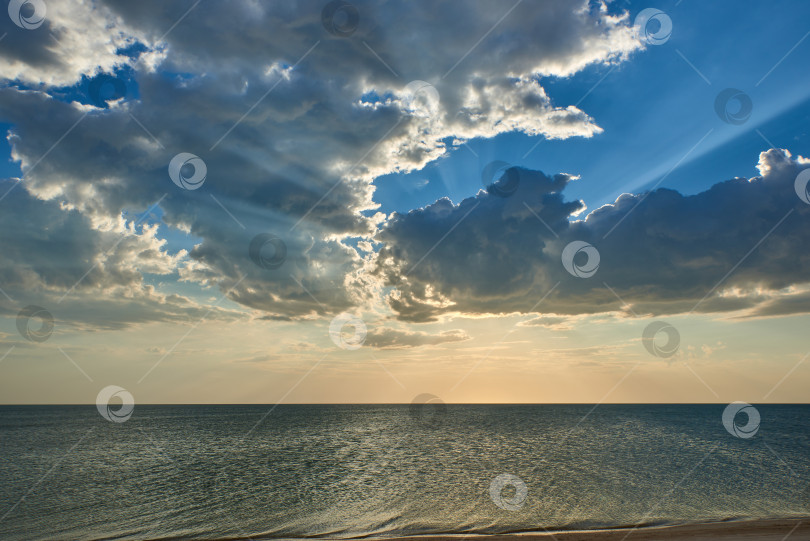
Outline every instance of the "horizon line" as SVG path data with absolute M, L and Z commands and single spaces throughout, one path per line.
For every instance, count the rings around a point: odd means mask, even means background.
M 403 405 L 412 406 L 442 405 L 453 406 L 595 406 L 609 406 L 613 405 L 624 406 L 661 406 L 716 405 L 727 406 L 729 402 L 613 402 L 607 403 L 585 402 L 447 402 L 361 402 L 357 403 L 341 402 L 326 402 L 322 403 L 310 402 L 277 404 L 271 403 L 136 403 L 135 406 L 265 406 L 273 407 L 294 406 L 399 406 Z M 97 406 L 97 403 L 0 403 L 0 407 L 27 406 L 47 407 L 68 406 Z M 810 402 L 752 402 L 761 405 L 791 405 L 810 406 Z

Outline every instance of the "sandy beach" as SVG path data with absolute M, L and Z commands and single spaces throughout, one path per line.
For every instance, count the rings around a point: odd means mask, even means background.
M 727 540 L 764 541 L 810 541 L 810 518 L 803 519 L 790 519 L 726 522 L 643 528 L 607 530 L 510 534 L 486 536 L 424 536 L 405 538 L 395 538 L 388 541 L 458 541 L 463 538 L 469 539 L 484 538 L 488 541 L 624 541 L 655 541 L 664 540 L 671 541 L 688 540 L 692 541 Z

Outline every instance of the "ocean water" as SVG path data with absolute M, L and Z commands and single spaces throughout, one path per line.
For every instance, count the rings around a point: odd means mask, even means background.
M 414 407 L 396 405 L 278 406 L 269 413 L 270 406 L 138 406 L 127 422 L 108 422 L 91 406 L 0 406 L 0 533 L 2 539 L 108 539 L 382 537 L 436 533 L 484 533 L 602 528 L 733 519 L 810 516 L 810 406 L 784 405 L 757 406 L 762 421 L 753 438 L 735 437 L 722 425 L 723 405 L 568 405 L 427 405 Z

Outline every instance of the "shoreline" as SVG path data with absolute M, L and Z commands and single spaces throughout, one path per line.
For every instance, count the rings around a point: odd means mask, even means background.
M 478 539 L 492 541 L 624 541 L 690 540 L 699 541 L 717 539 L 744 539 L 748 541 L 810 541 L 810 516 L 802 518 L 780 519 L 745 519 L 698 523 L 615 528 L 592 530 L 568 530 L 528 532 L 496 534 L 432 534 L 409 536 L 377 538 L 364 538 L 378 541 L 460 541 L 460 539 Z

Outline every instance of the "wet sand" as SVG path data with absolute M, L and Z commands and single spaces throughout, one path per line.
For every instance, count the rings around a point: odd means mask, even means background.
M 744 521 L 737 521 L 658 527 L 651 527 L 588 531 L 552 532 L 487 535 L 422 536 L 394 538 L 387 541 L 459 541 L 463 539 L 474 541 L 621 541 L 656 541 L 660 540 L 673 541 L 688 540 L 692 541 L 727 540 L 760 541 L 810 541 L 810 517 L 803 519 L 791 519 Z

